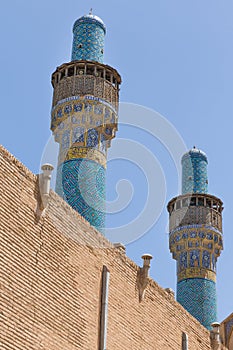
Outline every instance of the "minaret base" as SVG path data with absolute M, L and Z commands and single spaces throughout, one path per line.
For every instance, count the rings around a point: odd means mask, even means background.
M 97 228 L 100 232 L 104 233 L 105 221 L 105 181 L 106 171 L 104 167 L 95 161 L 87 159 L 75 159 L 66 161 L 57 167 L 57 172 L 56 191 L 62 198 L 68 202 L 70 206 L 77 211 L 93 226 Z
M 211 280 L 200 278 L 190 278 L 181 281 L 177 283 L 177 301 L 205 327 L 210 330 L 211 328 L 211 324 L 217 320 L 217 308 L 216 287 L 216 283 Z

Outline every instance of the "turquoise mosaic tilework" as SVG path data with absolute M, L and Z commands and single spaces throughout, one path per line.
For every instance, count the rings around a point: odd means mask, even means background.
M 208 163 L 206 155 L 201 151 L 197 149 L 192 149 L 182 157 L 182 194 L 191 193 L 208 193 L 208 186 L 207 165 Z
M 64 162 L 57 169 L 56 192 L 64 199 L 89 222 L 92 226 L 96 227 L 99 231 L 104 232 L 105 220 L 105 169 L 101 165 L 94 161 L 86 159 L 75 159 Z
M 216 285 L 213 281 L 205 279 L 197 278 L 187 279 L 178 282 L 177 287 L 177 301 L 205 327 L 210 330 L 212 323 L 217 321 L 217 304 L 216 289 Z
M 96 16 L 92 15 L 88 15 L 80 18 L 75 22 L 73 29 L 73 40 L 72 57 L 72 61 L 77 60 L 82 60 L 95 61 L 103 63 L 104 53 L 104 39 L 106 30 L 104 24 L 100 18 Z

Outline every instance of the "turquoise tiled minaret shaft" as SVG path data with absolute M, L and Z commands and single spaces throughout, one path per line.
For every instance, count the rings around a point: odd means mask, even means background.
M 174 258 L 177 262 L 177 301 L 199 321 L 208 329 L 211 329 L 211 324 L 217 321 L 216 273 L 216 265 L 217 259 L 223 249 L 222 236 L 222 216 L 223 204 L 220 199 L 212 195 L 208 194 L 207 162 L 207 156 L 200 150 L 194 148 L 182 156 L 182 195 L 174 198 L 168 203 L 169 219 L 169 242 L 170 250 Z
M 98 17 L 91 14 L 80 17 L 74 24 L 73 35 L 72 61 L 59 66 L 52 76 L 52 84 L 54 88 L 51 128 L 55 137 L 55 141 L 59 143 L 59 152 L 56 185 L 56 192 L 61 196 L 93 226 L 103 232 L 105 224 L 105 180 L 107 151 L 116 132 L 118 119 L 119 86 L 121 82 L 121 77 L 115 69 L 102 63 L 103 62 L 105 27 L 104 22 Z
M 104 53 L 104 39 L 106 31 L 105 26 L 103 22 L 99 17 L 90 14 L 80 18 L 74 23 L 73 30 L 73 40 L 72 57 L 72 61 L 77 60 L 82 60 L 95 61 L 103 63 Z
M 194 148 L 185 154 L 182 158 L 182 194 L 189 193 L 208 193 L 208 185 L 207 168 L 208 162 L 207 157 L 204 152 L 199 150 L 194 147 Z

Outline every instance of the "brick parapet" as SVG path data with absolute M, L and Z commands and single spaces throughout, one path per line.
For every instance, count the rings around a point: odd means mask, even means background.
M 107 265 L 110 273 L 108 323 L 107 332 L 107 346 L 109 350 L 143 349 L 174 350 L 181 349 L 182 332 L 188 333 L 190 350 L 210 350 L 209 332 L 174 300 L 172 296 L 150 278 L 144 300 L 139 304 L 137 281 L 138 266 L 104 237 L 55 193 L 51 190 L 49 204 L 46 210 L 38 218 L 36 211 L 38 204 L 38 178 L 1 146 L 0 151 L 0 191 L 1 195 L 0 202 L 0 283 L 1 287 L 0 302 L 0 350 L 55 350 L 98 349 L 102 265 Z

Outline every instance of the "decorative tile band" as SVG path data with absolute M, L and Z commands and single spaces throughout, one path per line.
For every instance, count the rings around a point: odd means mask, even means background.
M 218 232 L 214 231 L 210 228 L 206 228 L 203 226 L 193 228 L 194 224 L 192 227 L 186 226 L 182 227 L 182 230 L 174 230 L 170 237 L 169 242 L 170 250 L 173 254 L 173 258 L 177 261 L 177 273 L 178 281 L 189 278 L 205 278 L 216 282 L 216 267 L 217 259 L 223 249 L 222 242 L 222 235 Z
M 205 229 L 210 230 L 219 234 L 222 235 L 222 232 L 221 232 L 212 226 L 208 225 L 196 224 L 190 224 L 192 225 L 182 226 L 178 227 L 170 232 L 169 235 L 171 235 L 177 232 L 184 231 L 182 230 L 189 229 Z
M 99 164 L 92 160 L 86 159 L 75 159 L 67 161 L 60 165 L 57 169 L 56 192 L 63 198 L 93 226 L 102 232 L 104 231 L 105 221 L 105 168 Z
M 193 267 L 191 268 L 187 268 L 179 272 L 178 277 L 178 282 L 189 278 L 201 278 L 211 280 L 214 282 L 216 282 L 216 273 L 210 270 L 203 268 Z
M 104 100 L 100 98 L 92 96 L 93 95 L 85 95 L 83 96 L 72 96 L 61 100 L 57 102 L 57 104 L 52 108 L 51 113 L 53 113 L 53 112 L 58 106 L 67 102 L 77 100 L 76 102 L 80 100 L 81 101 L 85 100 L 90 101 L 94 101 L 99 102 L 104 105 L 110 108 L 113 112 L 117 113 L 116 109 L 114 109 L 114 108 L 111 104 Z
M 106 169 L 106 161 L 107 163 L 106 157 L 103 153 L 97 150 L 92 148 L 82 147 L 71 147 L 66 154 L 65 159 L 66 160 L 63 159 L 62 163 L 65 161 L 71 160 L 74 159 L 88 159 L 96 162 L 102 166 Z
M 199 228 L 183 227 L 183 230 L 176 230 L 170 235 L 169 242 L 170 249 L 173 254 L 173 257 L 178 261 L 179 256 L 183 251 L 187 252 L 196 250 L 201 251 L 203 255 L 205 250 L 207 251 L 216 258 L 219 256 L 223 247 L 222 234 L 212 229 L 203 227 Z M 204 266 L 207 268 L 209 266 Z M 189 257 L 186 258 L 189 259 Z
M 110 108 L 97 101 L 93 100 L 77 99 L 78 100 L 73 100 L 68 103 L 67 102 L 59 105 L 57 108 L 53 110 L 51 121 L 51 129 L 53 132 L 57 129 L 64 129 L 65 125 L 64 123 L 69 120 L 69 123 L 75 125 L 84 126 L 87 128 L 99 127 L 99 126 L 111 124 L 117 124 L 118 120 L 117 114 Z
M 212 323 L 217 321 L 217 307 L 216 284 L 211 280 L 204 279 L 198 278 L 194 278 L 190 279 L 186 279 L 182 281 L 177 283 L 177 301 L 205 327 L 210 330 Z

